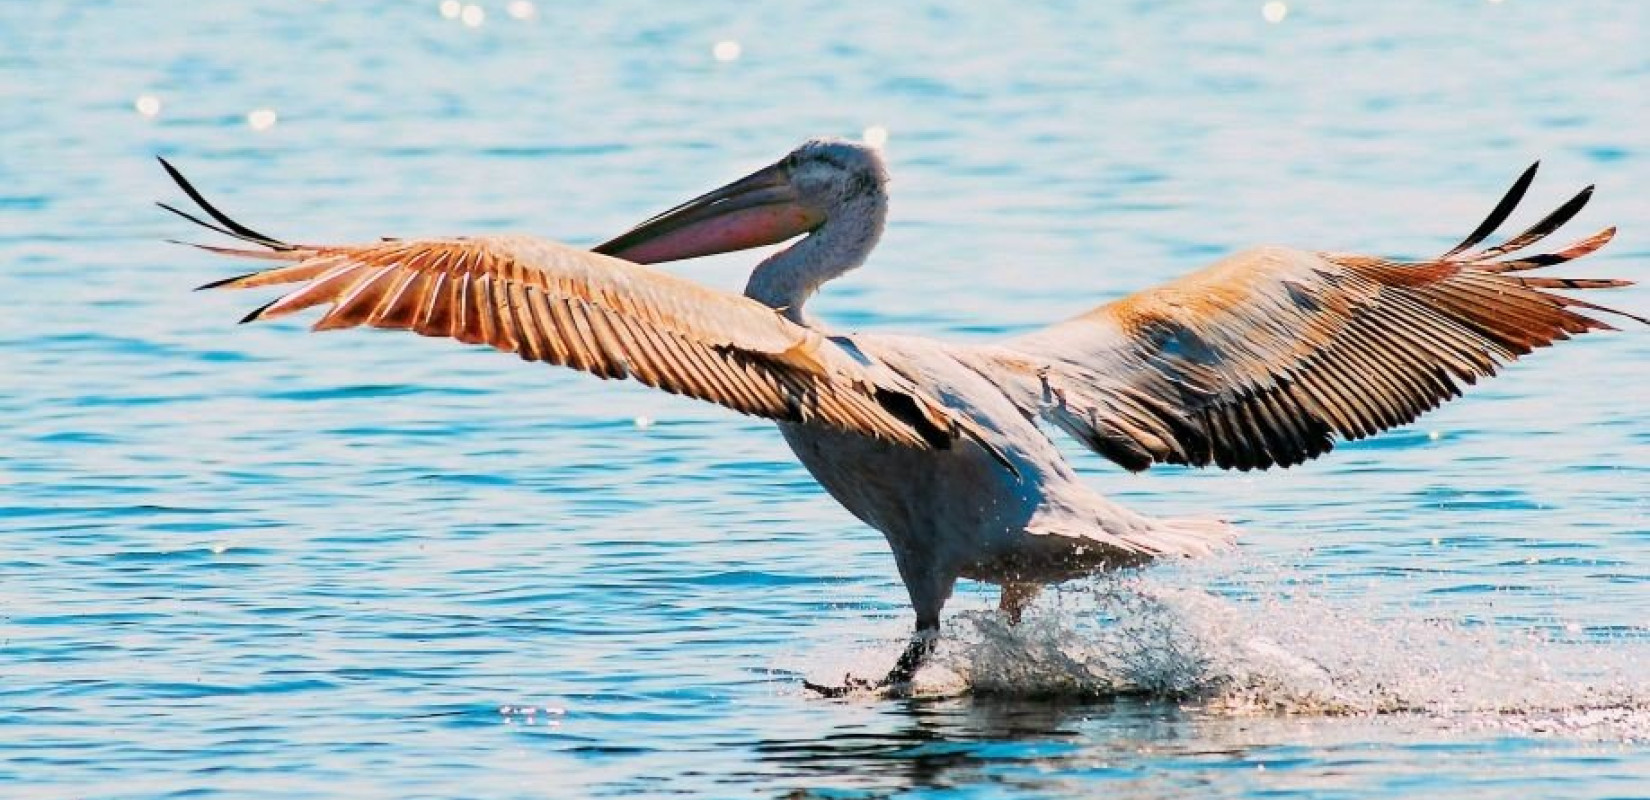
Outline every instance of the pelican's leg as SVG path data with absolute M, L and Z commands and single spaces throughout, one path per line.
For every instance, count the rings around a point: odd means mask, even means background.
M 804 681 L 805 688 L 827 697 L 842 697 L 860 691 L 881 691 L 891 695 L 901 694 L 908 687 L 914 676 L 936 649 L 940 631 L 940 613 L 955 584 L 956 576 L 931 571 L 923 576 L 926 580 L 914 581 L 907 579 L 907 587 L 917 614 L 916 632 L 893 667 L 885 677 L 876 682 L 845 674 L 843 685 L 832 687 Z
M 1019 625 L 1024 611 L 1042 591 L 1042 584 L 1027 582 L 1008 582 L 1001 585 L 999 609 L 1007 618 L 1011 625 Z
M 938 567 L 930 558 L 899 562 L 917 620 L 915 632 L 907 647 L 893 667 L 875 687 L 896 694 L 908 687 L 917 672 L 936 649 L 940 631 L 940 619 L 942 608 L 952 593 L 957 576 L 954 572 Z M 914 562 L 916 568 L 908 571 L 906 566 Z
M 917 614 L 916 627 L 913 637 L 892 668 L 883 679 L 870 688 L 880 689 L 892 694 L 899 694 L 907 689 L 918 671 L 937 648 L 940 632 L 940 615 L 944 604 L 951 594 L 957 576 L 937 570 L 920 573 L 917 580 L 907 580 L 907 587 Z
M 908 687 L 917 672 L 936 649 L 939 635 L 937 622 L 932 628 L 919 628 L 889 672 L 880 680 L 875 682 L 849 674 L 844 676 L 842 686 L 827 686 L 804 680 L 804 687 L 825 697 L 838 698 L 859 692 L 881 692 L 891 695 L 898 696 Z
M 911 682 L 917 672 L 937 648 L 939 636 L 939 627 L 936 619 L 930 628 L 919 626 L 908 645 L 887 675 L 874 688 L 894 688 Z

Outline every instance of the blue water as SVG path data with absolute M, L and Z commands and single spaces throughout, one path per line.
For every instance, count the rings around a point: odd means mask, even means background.
M 443 342 L 372 331 L 309 336 L 300 320 L 237 328 L 233 321 L 268 296 L 188 291 L 241 266 L 162 242 L 196 234 L 149 203 L 179 199 L 151 158 L 164 153 L 252 226 L 306 242 L 519 229 L 585 245 L 780 155 L 803 138 L 884 128 L 894 181 L 891 226 L 872 264 L 829 288 L 815 309 L 838 327 L 988 340 L 1071 314 L 1258 242 L 1414 256 L 1442 251 L 1472 227 L 1526 162 L 1545 159 L 1531 205 L 1552 206 L 1589 181 L 1600 189 L 1573 232 L 1621 224 L 1618 241 L 1569 272 L 1650 280 L 1650 5 L 1614 2 L 1292 2 L 1281 23 L 1263 20 L 1260 2 L 991 4 L 549 3 L 523 21 L 492 0 L 475 28 L 425 2 L 3 2 L 0 13 L 0 794 L 23 797 L 1172 797 L 1650 797 L 1650 352 L 1650 329 L 1585 337 L 1534 357 L 1419 423 L 1281 474 L 1159 471 L 1133 477 L 1071 449 L 1086 477 L 1113 497 L 1154 514 L 1229 514 L 1245 528 L 1243 551 L 1211 563 L 1077 585 L 1043 599 L 1016 631 L 993 618 L 994 590 L 966 583 L 953 601 L 943 664 L 979 691 L 947 700 L 831 702 L 804 695 L 799 681 L 888 665 L 910 621 L 886 545 L 814 486 L 769 426 L 684 400 Z M 732 290 L 756 256 L 742 253 L 669 268 Z M 1644 314 L 1650 293 L 1637 287 L 1606 299 Z M 740 42 L 739 59 L 712 58 L 722 40 Z

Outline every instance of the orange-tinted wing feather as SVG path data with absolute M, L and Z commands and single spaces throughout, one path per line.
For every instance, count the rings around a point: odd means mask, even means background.
M 302 284 L 248 315 L 242 322 L 279 317 L 317 306 L 329 307 L 314 325 L 316 331 L 364 326 L 406 330 L 494 347 L 529 360 L 568 366 L 606 378 L 631 377 L 647 385 L 769 419 L 812 422 L 918 448 L 944 448 L 960 434 L 978 435 L 971 425 L 885 368 L 862 364 L 812 329 L 794 324 L 765 306 L 741 296 L 719 292 L 651 268 L 528 236 L 380 241 L 358 245 L 318 246 L 288 244 L 239 225 L 208 204 L 169 164 L 173 177 L 217 225 L 167 207 L 201 225 L 259 246 L 258 250 L 202 246 L 219 254 L 280 261 L 282 265 L 212 283 L 203 288 L 242 288 Z
M 1410 421 L 1518 357 L 1574 334 L 1611 327 L 1583 311 L 1626 314 L 1545 290 L 1625 287 L 1623 280 L 1522 277 L 1513 273 L 1577 259 L 1606 244 L 1615 231 L 1609 228 L 1555 253 L 1496 261 L 1539 240 L 1566 222 L 1585 204 L 1592 187 L 1505 244 L 1467 254 L 1506 219 L 1534 175 L 1533 165 L 1480 227 L 1459 246 L 1435 260 L 1407 263 L 1371 257 L 1267 247 L 1240 253 L 1178 280 L 1130 296 L 987 351 L 1029 409 L 1034 408 L 1098 452 L 1132 470 L 1167 462 L 1243 469 L 1289 466 L 1328 452 L 1336 436 L 1355 440 Z

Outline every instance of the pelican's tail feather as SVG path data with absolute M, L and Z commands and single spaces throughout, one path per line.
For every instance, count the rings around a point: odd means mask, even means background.
M 1059 512 L 1034 519 L 1026 528 L 1027 533 L 1062 543 L 1067 561 L 1046 571 L 1033 568 L 1018 574 L 1021 580 L 1059 581 L 1090 572 L 1096 567 L 1103 569 L 1142 566 L 1158 559 L 1207 557 L 1231 548 L 1238 536 L 1238 529 L 1225 520 L 1210 517 L 1154 519 L 1133 513 L 1095 496 L 1090 501 L 1092 516 Z
M 1142 537 L 1141 543 L 1146 545 L 1159 556 L 1204 557 L 1231 548 L 1238 537 L 1238 529 L 1223 518 L 1175 518 L 1154 521 L 1150 533 Z

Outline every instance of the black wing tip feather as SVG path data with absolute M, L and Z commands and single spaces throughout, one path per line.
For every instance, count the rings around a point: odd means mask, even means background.
M 1499 261 L 1493 259 L 1524 249 L 1547 237 L 1572 220 L 1590 201 L 1596 190 L 1596 184 L 1589 184 L 1524 231 L 1500 244 L 1464 258 L 1454 259 L 1449 257 L 1474 244 L 1493 231 L 1475 231 L 1474 236 L 1440 260 L 1453 260 L 1473 268 L 1497 274 L 1537 269 L 1564 263 L 1589 255 L 1609 243 L 1618 230 L 1612 225 L 1560 251 Z M 1581 290 L 1618 288 L 1635 285 L 1633 281 L 1614 279 L 1579 279 L 1547 278 L 1543 279 L 1526 279 L 1533 288 Z M 1650 326 L 1650 318 L 1615 308 L 1567 297 L 1563 301 L 1564 305 L 1612 315 Z M 1620 329 L 1594 317 L 1581 315 L 1591 330 L 1615 331 Z M 1533 175 L 1540 162 L 1536 162 L 1520 177 L 1520 185 Z M 1499 204 L 1490 220 L 1505 216 Z M 1509 191 L 1507 197 L 1514 197 L 1514 191 Z
M 1532 244 L 1558 229 L 1575 217 L 1590 201 L 1595 191 L 1596 185 L 1590 184 L 1521 234 L 1501 246 L 1508 248 L 1507 252 Z M 1512 246 L 1515 242 L 1521 242 L 1517 247 Z
M 1588 205 L 1596 190 L 1596 183 L 1588 185 L 1523 231 L 1496 245 L 1463 255 L 1468 250 L 1478 245 L 1504 223 L 1521 201 L 1541 164 L 1537 160 L 1527 168 L 1481 224 L 1459 244 L 1436 259 L 1491 272 L 1521 271 L 1563 263 L 1589 254 L 1610 241 L 1615 232 L 1614 225 L 1559 252 L 1529 256 L 1513 260 L 1497 261 L 1493 260 L 1529 247 L 1544 239 L 1574 219 Z
M 256 272 L 250 272 L 208 282 L 195 287 L 193 291 L 201 291 L 221 288 L 228 285 L 262 273 Z M 244 322 L 250 320 L 241 320 Z
M 283 298 L 277 298 L 260 306 L 248 313 L 238 321 L 238 324 L 247 324 L 258 320 L 264 312 Z
M 1590 184 L 1521 233 L 1509 238 L 1501 244 L 1467 256 L 1461 254 L 1480 244 L 1506 222 L 1522 201 L 1539 169 L 1539 159 L 1525 169 L 1485 219 L 1462 241 L 1436 259 L 1442 261 L 1479 261 L 1516 251 L 1539 241 L 1573 219 L 1589 202 L 1597 186 Z
M 196 225 L 230 237 L 245 240 L 245 237 L 240 236 L 227 229 L 215 224 L 206 221 L 167 203 L 157 201 L 155 205 Z M 254 242 L 260 244 L 261 242 Z
M 1439 257 L 1439 260 L 1447 260 L 1467 250 L 1480 243 L 1502 225 L 1520 203 L 1534 179 L 1540 167 L 1540 161 L 1536 160 L 1525 169 L 1482 222 L 1460 243 Z
M 278 250 L 291 250 L 293 246 L 276 238 L 260 233 L 237 222 L 211 204 L 183 175 L 180 171 L 162 156 L 157 155 L 156 159 L 178 187 L 204 212 L 220 225 L 211 224 L 165 203 L 156 203 L 161 207 L 198 225 L 232 237 Z
M 1613 314 L 1636 322 L 1650 327 L 1650 318 L 1617 309 L 1600 306 L 1591 306 L 1593 310 Z M 1593 319 L 1593 322 L 1600 326 L 1600 329 L 1608 331 L 1614 331 L 1618 329 L 1600 320 Z
M 208 282 L 194 287 L 193 291 L 200 291 L 218 288 L 261 273 L 255 272 L 250 272 Z M 209 246 L 177 239 L 168 238 L 163 240 L 170 244 L 196 248 L 210 251 L 214 249 Z M 165 208 L 165 204 L 159 204 Z

